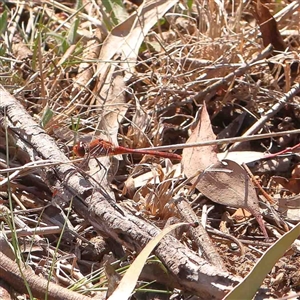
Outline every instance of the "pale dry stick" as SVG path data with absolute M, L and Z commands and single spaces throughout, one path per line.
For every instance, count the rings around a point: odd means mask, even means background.
M 289 92 L 285 93 L 283 97 L 279 99 L 277 103 L 269 110 L 267 111 L 263 117 L 262 117 L 252 126 L 241 136 L 245 137 L 248 136 L 257 132 L 264 126 L 266 122 L 278 112 L 286 105 L 288 101 L 294 97 L 300 90 L 300 83 L 296 83 L 291 89 Z M 233 150 L 241 144 L 241 142 L 240 142 L 233 144 L 230 150 Z
M 19 219 L 17 215 L 24 214 L 26 214 L 43 210 L 52 205 L 50 204 L 40 208 L 29 209 L 25 209 L 22 211 L 14 211 L 14 213 L 15 223 L 25 232 L 30 232 L 35 230 L 31 228 L 25 223 L 20 219 Z M 36 236 L 39 242 L 44 241 L 38 236 L 39 234 L 39 230 L 40 230 L 42 235 L 50 234 L 52 234 L 47 232 L 47 228 L 53 228 L 57 226 L 61 229 L 55 233 L 61 233 L 62 232 L 63 224 L 55 219 L 56 218 L 50 218 L 46 213 L 44 216 L 46 222 L 49 221 L 55 224 L 55 226 L 45 227 L 38 229 L 41 227 L 36 227 L 35 236 Z M 64 229 L 65 234 L 66 233 L 70 233 L 71 236 L 79 239 L 88 244 L 90 244 L 90 241 L 85 238 L 70 227 L 66 226 Z M 2 206 L 6 209 L 5 212 L 9 212 L 10 213 L 9 209 L 2 205 L 0 205 L 0 212 L 2 207 Z M 30 220 L 34 224 L 38 224 L 38 221 Z M 51 254 L 54 255 L 54 254 L 51 250 Z M 45 233 L 43 233 L 44 228 L 45 229 Z M 64 218 L 66 218 L 65 214 L 64 216 L 63 214 Z M 18 232 L 18 228 L 16 231 Z M 19 223 L 16 222 L 19 221 Z
M 201 223 L 204 228 L 206 228 L 208 215 L 210 211 L 214 209 L 216 207 L 214 206 L 210 206 L 208 209 L 207 206 L 206 204 L 204 205 L 203 206 L 201 218 Z
M 13 194 L 11 195 L 13 200 L 15 201 L 17 205 L 19 205 L 20 208 L 24 210 L 26 210 L 26 207 L 24 205 L 19 199 L 16 195 L 15 193 L 11 193 Z
M 42 167 L 47 167 L 59 165 L 64 164 L 72 164 L 75 162 L 80 162 L 84 160 L 83 158 L 79 158 L 71 161 L 65 162 L 57 160 L 58 161 L 52 160 L 42 160 L 30 162 L 25 164 L 25 165 L 18 167 L 9 168 L 0 170 L 0 174 L 3 173 L 7 173 L 14 172 L 6 178 L 4 180 L 0 181 L 0 186 L 1 186 L 8 183 L 7 182 L 12 180 L 13 179 L 18 176 L 24 176 L 28 174 L 32 173 L 32 171 L 36 169 L 40 169 Z
M 15 232 L 18 238 L 19 237 L 30 236 L 35 235 L 33 236 L 39 235 L 43 235 L 56 234 L 61 233 L 62 229 L 58 226 L 50 226 L 46 227 L 42 227 L 30 228 L 23 229 L 21 228 L 16 230 Z M 12 237 L 12 233 L 10 229 L 9 231 L 3 231 L 3 233 L 8 237 L 6 238 L 10 238 Z
M 20 20 L 22 16 L 22 11 L 23 13 L 26 4 L 25 0 L 23 3 L 19 3 L 19 5 L 17 5 L 16 10 L 13 16 L 11 16 L 11 19 L 13 24 L 10 28 L 10 33 L 8 37 L 7 36 L 8 40 L 7 42 L 6 40 L 6 44 L 9 45 L 13 39 L 14 36 L 16 31 L 17 31 L 18 24 L 20 23 Z
M 11 216 L 11 212 L 10 209 L 3 205 L 0 205 L 0 216 L 9 216 L 7 217 Z M 20 219 L 19 217 L 14 215 L 14 223 L 20 228 L 28 228 L 27 224 Z
M 46 89 L 45 80 L 46 74 L 43 67 L 43 57 L 42 52 L 43 47 L 41 44 L 41 35 L 38 34 L 37 37 L 38 42 L 37 53 L 38 54 L 37 56 L 39 68 L 39 72 L 40 84 L 39 82 L 40 90 L 41 107 L 44 111 L 45 108 L 47 108 L 48 99 Z
M 263 253 L 265 252 L 261 250 L 254 247 L 250 245 L 248 247 L 249 249 L 257 252 L 261 255 L 265 254 Z
M 59 281 L 63 283 L 66 286 L 75 286 L 77 282 L 79 282 L 84 283 L 89 285 L 83 290 L 83 292 L 89 291 L 92 293 L 93 286 L 92 283 L 88 283 L 88 281 L 86 277 L 80 273 L 76 267 L 76 259 L 74 254 L 68 256 L 60 261 L 57 262 L 56 275 Z M 67 261 L 67 259 L 72 259 L 73 263 L 72 264 Z M 70 276 L 66 276 L 67 273 L 72 274 L 72 279 Z M 91 296 L 95 299 L 100 299 L 98 298 L 94 298 L 95 294 L 93 292 L 93 296 L 91 293 Z M 104 294 L 103 297 L 101 298 L 104 298 Z
M 252 173 L 248 166 L 244 163 L 242 163 L 242 165 L 245 170 L 248 174 L 255 185 L 256 185 L 263 195 L 271 205 L 277 204 L 275 203 L 277 202 L 273 200 L 271 196 L 269 196 L 266 192 L 261 186 Z
M 239 246 L 240 250 L 240 253 L 242 257 L 245 253 L 245 248 L 240 240 L 233 236 L 211 227 L 207 227 L 207 231 L 210 233 L 223 238 L 227 240 L 229 239 L 231 240 Z
M 45 235 L 46 234 L 50 234 L 49 232 L 47 233 L 47 228 L 43 228 L 37 227 L 33 229 L 29 227 L 26 223 L 17 216 L 18 213 L 23 213 L 23 211 L 19 212 L 14 212 L 14 220 L 15 224 L 21 229 L 17 229 L 16 232 L 28 232 L 27 236 L 28 235 L 31 235 L 30 232 L 34 232 L 35 238 L 40 242 L 44 240 L 38 235 L 41 230 L 41 234 Z M 6 206 L 2 205 L 0 205 L 0 215 L 9 216 L 11 215 L 11 211 Z M 77 232 L 72 230 L 67 227 L 65 227 L 65 231 L 70 232 L 74 236 L 82 240 L 87 243 L 90 243 L 86 239 L 80 236 Z M 53 228 L 58 226 L 60 229 L 57 233 L 59 233 L 63 230 L 61 229 L 62 227 L 60 223 L 56 226 L 52 226 Z M 32 212 L 34 210 L 28 210 L 27 213 L 30 211 Z M 50 251 L 53 256 L 55 254 L 51 251 Z M 12 235 L 10 234 L 6 234 L 10 237 Z M 51 221 L 54 222 L 55 218 Z M 23 237 L 23 234 L 19 235 Z
M 259 241 L 257 240 L 253 240 L 239 239 L 239 241 L 243 244 L 249 245 L 253 245 L 263 247 L 271 247 L 269 246 L 273 245 L 274 241 L 266 242 Z
M 300 4 L 299 0 L 295 0 L 297 1 L 294 1 L 289 4 L 288 5 L 273 16 L 277 23 L 278 23 L 286 19 L 291 17 L 295 11 L 297 11 L 300 6 Z
M 184 222 L 191 223 L 196 223 L 200 224 L 196 228 L 190 227 L 189 230 L 194 239 L 195 242 L 199 248 L 203 251 L 204 255 L 209 262 L 215 266 L 220 270 L 225 271 L 226 268 L 220 256 L 216 250 L 206 231 L 203 226 L 199 222 L 198 218 L 188 202 L 182 197 L 178 197 L 180 198 L 174 199 L 174 202 L 179 214 Z
M 202 142 L 183 144 L 179 144 L 163 146 L 148 148 L 141 148 L 138 150 L 155 150 L 159 151 L 164 150 L 172 150 L 199 147 L 216 145 L 231 144 L 236 142 L 240 142 L 256 140 L 275 137 L 283 136 L 289 134 L 298 134 L 300 133 L 300 129 L 295 129 L 297 130 L 291 130 L 273 133 L 260 134 L 254 135 L 229 138 L 220 139 L 216 140 L 211 140 Z
M 194 101 L 197 106 L 199 106 L 199 101 L 205 99 L 206 102 L 210 100 L 211 99 L 213 95 L 212 93 L 220 87 L 234 79 L 234 77 L 240 76 L 242 75 L 249 69 L 254 65 L 258 63 L 263 59 L 267 58 L 270 54 L 272 52 L 273 46 L 269 45 L 256 57 L 249 62 L 247 62 L 238 68 L 213 84 L 208 86 L 202 91 L 195 95 L 191 97 Z

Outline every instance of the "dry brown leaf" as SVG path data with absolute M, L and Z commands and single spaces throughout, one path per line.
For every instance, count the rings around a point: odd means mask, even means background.
M 203 194 L 214 202 L 224 205 L 248 209 L 256 219 L 265 236 L 268 237 L 260 212 L 259 208 L 257 195 L 254 187 L 246 171 L 238 164 L 229 160 L 225 160 L 215 164 L 206 170 L 201 174 L 196 186 Z
M 217 155 L 216 148 L 213 146 L 204 146 L 206 147 L 184 148 L 182 156 L 182 162 L 185 175 L 189 178 L 195 176 L 198 172 L 202 172 L 211 165 L 216 163 L 219 161 Z M 192 132 L 188 140 L 187 139 L 187 144 L 192 143 L 201 142 L 209 140 L 217 139 L 212 129 L 210 119 L 205 104 L 204 104 L 198 121 L 195 128 Z
M 227 160 L 220 162 L 217 157 L 217 154 L 213 146 L 205 146 L 207 147 L 188 148 L 184 149 L 182 159 L 184 173 L 189 178 L 201 174 L 190 180 L 195 184 L 197 189 L 203 193 L 208 198 L 217 203 L 234 207 L 243 208 L 249 210 L 256 219 L 259 224 L 261 229 L 266 237 L 268 237 L 260 212 L 256 192 L 254 187 L 246 171 L 240 165 L 233 161 Z M 212 129 L 208 113 L 204 104 L 200 119 L 195 129 L 186 143 L 200 142 L 216 139 Z
M 257 20 L 259 24 L 262 35 L 263 43 L 266 48 L 270 43 L 274 48 L 274 50 L 280 51 L 284 51 L 287 47 L 278 29 L 277 24 L 277 23 L 266 6 L 262 4 L 260 0 L 257 0 L 256 7 L 255 5 L 256 12 L 255 17 Z
M 119 125 L 127 111 L 128 105 L 126 105 L 126 101 L 125 96 L 126 86 L 124 80 L 124 76 L 123 72 L 119 70 L 119 67 L 115 65 L 111 65 L 105 79 L 102 88 L 98 91 L 100 97 L 96 99 L 98 105 L 103 108 L 99 122 L 97 126 L 97 135 L 105 139 L 111 139 L 112 142 L 117 145 L 117 136 Z
M 90 83 L 90 81 L 93 75 L 93 68 L 91 63 L 83 61 L 79 66 L 78 73 L 73 82 L 74 82 L 72 90 L 72 96 L 75 97 L 77 93 Z M 99 41 L 101 40 L 101 34 L 99 29 L 96 29 L 95 34 L 95 36 L 91 39 L 87 41 L 86 47 L 84 47 L 83 52 L 83 58 L 87 59 L 91 60 L 90 61 L 98 58 L 100 53 L 100 45 Z M 87 93 L 89 91 L 83 91 L 83 93 Z
M 262 4 L 260 0 L 257 0 L 255 8 L 255 12 L 254 15 L 259 25 L 262 36 L 264 46 L 266 47 L 270 44 L 273 46 L 275 51 L 283 52 L 288 48 L 283 38 L 278 29 L 277 22 L 271 14 L 268 8 L 263 4 Z M 300 70 L 299 65 L 299 59 L 296 58 L 290 65 L 290 63 L 286 64 L 289 66 L 286 70 L 290 75 L 286 76 L 286 81 L 289 81 L 291 76 L 291 81 L 299 82 L 300 78 L 299 74 Z M 274 66 L 271 62 L 269 65 L 270 69 L 273 70 Z M 290 68 L 290 71 L 287 70 Z M 290 83 L 288 86 L 290 87 Z
M 251 217 L 251 214 L 247 211 L 244 209 L 241 208 L 237 209 L 231 217 L 231 218 L 235 220 L 236 223 L 242 223 L 244 222 Z

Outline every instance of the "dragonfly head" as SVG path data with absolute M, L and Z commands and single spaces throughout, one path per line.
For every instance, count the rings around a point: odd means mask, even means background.
M 79 142 L 73 146 L 73 151 L 76 155 L 76 156 L 80 157 L 84 157 L 86 153 L 86 144 L 83 142 Z

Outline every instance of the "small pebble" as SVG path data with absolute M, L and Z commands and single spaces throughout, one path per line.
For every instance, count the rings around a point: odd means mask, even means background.
M 238 250 L 239 247 L 238 246 L 236 243 L 230 243 L 230 249 L 235 251 Z

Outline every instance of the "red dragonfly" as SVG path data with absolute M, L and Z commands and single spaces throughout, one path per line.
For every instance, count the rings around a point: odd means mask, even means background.
M 85 155 L 89 155 L 93 157 L 106 156 L 110 156 L 122 154 L 140 154 L 151 155 L 159 157 L 168 158 L 170 159 L 181 160 L 181 156 L 177 154 L 159 151 L 151 150 L 146 150 L 134 149 L 115 145 L 105 140 L 101 139 L 96 139 L 88 143 L 82 142 L 78 142 L 73 148 L 73 152 L 79 157 L 84 157 Z

